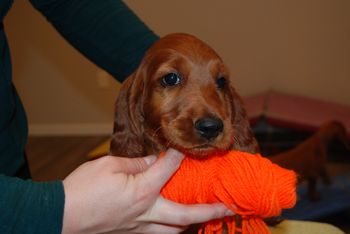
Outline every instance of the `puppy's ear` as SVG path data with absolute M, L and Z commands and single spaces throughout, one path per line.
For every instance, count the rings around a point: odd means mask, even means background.
M 233 115 L 232 119 L 233 129 L 234 141 L 233 145 L 231 149 L 251 153 L 259 153 L 259 147 L 252 130 L 250 126 L 248 117 L 242 100 L 233 87 L 231 87 L 230 90 L 232 97 L 231 104 L 231 108 Z
M 145 151 L 143 137 L 143 125 L 142 98 L 144 86 L 142 79 L 138 74 L 140 72 L 135 72 L 125 81 L 121 87 L 120 92 L 115 105 L 115 113 L 114 126 L 110 149 L 110 155 L 133 157 L 144 156 L 146 152 Z

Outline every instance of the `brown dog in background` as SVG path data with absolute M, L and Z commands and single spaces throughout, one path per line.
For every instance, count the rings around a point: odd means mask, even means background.
M 325 184 L 329 184 L 331 181 L 330 177 L 327 171 L 326 165 L 328 161 L 328 149 L 329 145 L 332 141 L 337 140 L 344 144 L 350 151 L 350 145 L 348 140 L 347 131 L 342 123 L 335 121 L 331 121 L 325 123 L 312 135 L 304 141 L 295 147 L 284 152 L 269 157 L 271 161 L 283 167 L 293 170 L 298 173 L 300 181 L 306 180 L 308 184 L 308 196 L 310 200 L 316 201 L 320 199 L 320 195 L 317 191 L 316 186 L 319 178 Z
M 163 37 L 152 46 L 146 54 L 137 70 L 123 83 L 116 104 L 114 131 L 112 138 L 110 151 L 112 155 L 131 157 L 137 157 L 152 154 L 158 154 L 170 147 L 174 148 L 186 154 L 201 157 L 219 151 L 225 151 L 232 149 L 253 153 L 257 152 L 258 146 L 250 127 L 248 119 L 240 97 L 235 90 L 227 68 L 215 51 L 202 41 L 193 36 L 187 34 L 177 33 Z

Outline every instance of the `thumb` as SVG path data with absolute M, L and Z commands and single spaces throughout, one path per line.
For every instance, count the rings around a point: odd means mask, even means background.
M 165 156 L 158 159 L 148 170 L 143 173 L 143 176 L 148 180 L 153 182 L 154 189 L 155 187 L 159 192 L 164 185 L 178 169 L 184 157 L 185 156 L 181 153 L 173 149 L 169 149 L 165 154 Z
M 149 155 L 151 156 L 133 158 L 115 157 L 116 161 L 113 170 L 114 173 L 119 173 L 121 172 L 129 174 L 135 174 L 140 173 L 145 171 L 156 161 L 157 157 L 153 155 Z

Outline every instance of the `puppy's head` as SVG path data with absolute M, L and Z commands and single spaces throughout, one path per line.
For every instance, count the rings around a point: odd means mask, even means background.
M 256 149 L 255 141 L 251 133 L 246 115 L 239 97 L 232 86 L 228 70 L 216 52 L 206 44 L 193 36 L 186 34 L 171 34 L 161 39 L 152 46 L 145 56 L 136 72 L 130 76 L 122 87 L 116 106 L 116 115 L 114 133 L 111 148 L 112 154 L 118 155 L 135 156 L 158 152 L 170 147 L 177 149 L 187 154 L 198 156 L 204 156 L 216 152 L 222 152 L 234 148 L 240 148 L 252 151 Z
M 334 120 L 325 123 L 321 125 L 318 131 L 318 134 L 321 139 L 326 146 L 330 143 L 334 143 L 334 140 L 337 141 L 347 148 L 347 150 L 350 150 L 350 144 L 347 130 L 345 126 L 342 122 Z

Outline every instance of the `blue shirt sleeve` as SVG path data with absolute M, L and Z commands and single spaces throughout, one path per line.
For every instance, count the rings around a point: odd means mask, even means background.
M 0 175 L 0 206 L 1 210 L 0 215 L 0 233 L 16 233 L 39 234 L 57 234 L 61 233 L 63 219 L 64 205 L 64 191 L 62 181 L 46 182 L 33 182 L 29 180 L 22 180 L 17 178 L 13 178 Z
M 158 38 L 122 1 L 116 0 L 31 0 L 32 5 L 42 13 L 47 19 L 71 44 L 92 61 L 110 73 L 120 81 L 126 79 L 136 68 L 147 50 Z M 22 233 L 49 234 L 61 233 L 64 208 L 64 189 L 61 181 L 47 182 L 40 182 L 27 181 L 2 175 L 0 175 L 0 233 Z M 6 45 L 4 34 L 0 39 L 0 45 Z M 10 69 L 6 77 L 11 77 Z M 22 114 L 22 123 L 26 122 Z M 10 68 L 10 64 L 6 64 L 6 68 Z M 9 58 L 7 52 L 5 56 Z M 7 88 L 12 87 L 8 84 Z
M 159 37 L 153 32 L 120 0 L 31 0 L 34 7 L 44 14 L 47 19 L 60 33 L 65 38 L 76 48 L 93 62 L 107 71 L 120 81 L 125 80 L 137 67 L 145 53 L 148 49 Z

